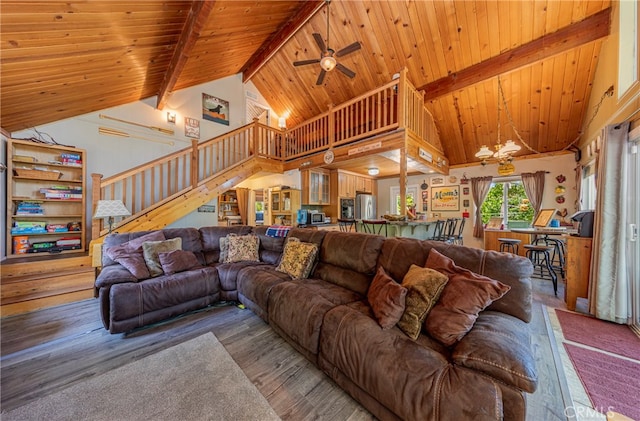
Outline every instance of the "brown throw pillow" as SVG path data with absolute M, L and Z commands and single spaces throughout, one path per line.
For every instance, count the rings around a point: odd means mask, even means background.
M 425 318 L 433 307 L 448 281 L 448 277 L 437 271 L 426 268 L 422 268 L 416 265 L 411 265 L 402 282 L 402 286 L 408 289 L 406 299 L 405 310 L 398 324 L 399 328 L 414 340 L 418 338 Z
M 386 272 L 383 267 L 379 267 L 367 293 L 367 299 L 380 326 L 384 329 L 388 329 L 396 325 L 402 316 L 405 310 L 405 301 L 407 293 L 407 289 L 393 280 Z
M 175 250 L 181 250 L 182 244 L 182 240 L 179 236 L 173 239 L 162 241 L 147 241 L 142 244 L 144 259 L 152 278 L 164 274 L 158 254 L 162 252 L 167 252 Z
M 431 249 L 425 266 L 447 275 L 449 280 L 438 301 L 425 321 L 425 329 L 430 336 L 449 346 L 454 344 L 471 330 L 480 312 L 494 301 L 500 298 L 509 291 L 510 287 L 496 280 L 478 274 L 456 265 L 452 259 L 443 255 L 434 249 Z
M 315 244 L 302 242 L 297 239 L 289 239 L 291 240 L 286 242 L 281 260 L 276 270 L 282 272 L 289 274 L 293 278 L 298 278 L 307 279 L 313 268 L 318 251 L 318 246 Z
M 168 275 L 196 268 L 202 267 L 198 261 L 196 256 L 192 251 L 178 250 L 174 250 L 167 252 L 160 252 L 158 255 L 163 272 Z
M 151 275 L 145 262 L 142 249 L 142 244 L 146 241 L 160 241 L 165 239 L 163 231 L 153 231 L 149 233 L 113 247 L 108 248 L 105 252 L 108 257 L 120 264 L 132 273 L 133 276 L 139 280 L 150 278 Z

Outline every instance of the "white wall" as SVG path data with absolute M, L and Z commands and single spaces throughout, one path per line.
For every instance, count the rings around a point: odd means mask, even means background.
M 575 170 L 576 165 L 573 153 L 559 156 L 513 161 L 516 168 L 516 174 L 544 170 L 550 172 L 546 176 L 542 208 L 554 208 L 561 210 L 566 207 L 569 215 L 576 211 L 575 203 L 576 199 Z M 461 184 L 460 193 L 460 211 L 440 212 L 441 218 L 456 217 L 461 217 L 464 210 L 462 206 L 463 200 L 468 199 L 471 205 L 468 209 L 470 216 L 466 223 L 464 230 L 464 244 L 472 247 L 483 248 L 483 240 L 473 238 L 473 218 L 475 209 L 471 194 L 466 196 L 462 194 L 462 188 L 466 186 Z M 460 179 L 465 173 L 467 178 L 488 176 L 497 177 L 497 165 L 493 164 L 484 167 L 479 165 L 451 170 L 449 176 L 445 176 L 446 185 L 460 184 Z M 377 208 L 382 216 L 390 207 L 390 193 L 391 187 L 397 187 L 399 183 L 398 177 L 378 180 L 378 187 Z M 407 186 L 418 185 L 418 192 L 417 210 L 422 211 L 422 196 L 420 186 L 425 180 L 431 189 L 431 178 L 438 175 L 431 175 L 414 175 L 408 177 Z M 563 204 L 556 203 L 555 189 L 558 184 L 556 177 L 561 174 L 567 179 L 562 185 L 566 187 L 565 200 Z M 428 204 L 428 218 L 432 214 L 430 202 Z M 453 183 L 449 182 L 449 178 L 453 176 L 457 180 Z M 469 191 L 471 186 L 467 184 Z
M 86 149 L 87 187 L 87 195 L 91 192 L 91 173 L 102 174 L 105 178 L 190 146 L 192 140 L 184 135 L 184 118 L 188 117 L 200 119 L 200 141 L 204 141 L 222 134 L 246 124 L 245 97 L 250 94 L 256 102 L 270 108 L 253 83 L 242 84 L 242 75 L 238 74 L 175 92 L 170 97 L 163 111 L 155 109 L 156 97 L 63 120 L 37 127 L 38 131 L 52 136 L 57 143 Z M 202 119 L 202 93 L 204 93 L 229 101 L 229 126 Z M 200 226 L 217 224 L 217 213 L 201 213 L 195 212 L 170 226 Z M 103 135 L 98 132 L 98 127 L 106 127 L 124 131 L 133 136 L 175 143 L 171 145 L 144 140 Z M 146 125 L 175 130 L 175 135 L 171 136 L 145 128 L 100 118 L 100 114 Z M 14 138 L 29 138 L 37 135 L 33 129 L 11 133 Z M 168 123 L 166 117 L 167 111 L 174 111 L 177 115 L 176 124 Z M 86 228 L 90 226 L 92 209 L 88 199 Z M 215 200 L 210 203 L 217 204 Z

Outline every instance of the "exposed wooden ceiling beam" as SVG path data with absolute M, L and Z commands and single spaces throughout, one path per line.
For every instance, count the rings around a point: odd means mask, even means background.
M 425 91 L 425 100 L 430 100 L 496 76 L 510 72 L 535 63 L 547 58 L 610 35 L 610 18 L 611 8 L 607 8 L 576 23 L 567 26 L 555 32 L 508 51 L 489 59 L 418 88 Z
M 165 73 L 163 81 L 158 93 L 157 100 L 157 109 L 163 109 L 169 96 L 175 85 L 189 57 L 191 51 L 200 36 L 200 32 L 207 22 L 211 11 L 213 10 L 216 1 L 204 1 L 194 0 L 177 44 L 176 44 L 171 61 Z
M 303 1 L 303 5 L 293 18 L 286 23 L 281 29 L 261 45 L 258 49 L 245 64 L 241 70 L 243 74 L 243 82 L 245 83 L 250 80 L 271 57 L 303 26 L 314 14 L 320 10 L 325 3 L 324 0 Z

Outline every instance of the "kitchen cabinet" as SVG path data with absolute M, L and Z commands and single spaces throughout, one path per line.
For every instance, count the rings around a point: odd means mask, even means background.
M 319 169 L 303 170 L 302 173 L 302 191 L 303 195 L 302 199 L 302 203 L 306 205 L 331 205 L 330 186 L 330 171 Z
M 9 139 L 7 145 L 8 164 L 7 187 L 7 257 L 32 257 L 46 253 L 68 253 L 86 250 L 86 232 L 84 224 L 86 219 L 85 170 L 85 151 L 78 148 L 46 144 L 14 139 Z
M 565 297 L 566 305 L 568 310 L 574 311 L 576 307 L 577 297 L 588 298 L 588 290 L 590 274 L 590 267 L 592 247 L 592 238 L 588 237 L 584 237 L 566 236 L 566 278 Z
M 338 172 L 338 198 L 355 198 L 356 192 L 356 180 L 354 175 L 341 172 Z
M 270 194 L 271 198 L 270 202 L 271 208 L 271 219 L 270 223 L 276 225 L 294 225 L 297 216 L 297 212 L 300 208 L 301 198 L 301 191 L 294 189 L 273 189 Z

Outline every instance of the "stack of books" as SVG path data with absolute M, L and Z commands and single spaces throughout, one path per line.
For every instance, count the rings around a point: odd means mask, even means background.
M 61 159 L 62 165 L 77 167 L 82 167 L 82 158 L 80 154 L 72 153 L 62 153 L 61 155 Z
M 35 201 L 22 201 L 18 202 L 16 211 L 15 215 L 21 216 L 44 215 L 44 210 L 42 206 L 41 202 Z
M 44 194 L 45 198 L 48 199 L 76 200 L 82 199 L 82 187 L 62 186 L 52 186 L 48 188 L 44 188 L 40 189 L 40 193 Z
M 40 221 L 15 221 L 11 231 L 12 234 L 27 234 L 46 233 L 46 222 Z

